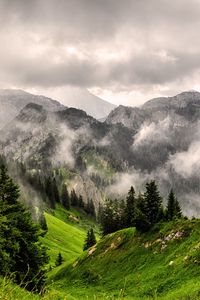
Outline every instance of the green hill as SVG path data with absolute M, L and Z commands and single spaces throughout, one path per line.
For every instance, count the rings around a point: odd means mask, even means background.
M 47 233 L 42 240 L 43 244 L 47 247 L 50 258 L 50 265 L 54 267 L 56 258 L 59 252 L 61 253 L 65 263 L 69 263 L 79 256 L 83 251 L 83 246 L 86 235 L 87 230 L 92 226 L 95 230 L 97 237 L 98 235 L 98 228 L 94 221 L 86 216 L 83 211 L 79 211 L 74 209 L 69 211 L 65 210 L 61 206 L 57 205 L 56 210 L 52 211 L 53 215 L 49 213 L 45 213 L 45 218 L 47 223 L 48 229 Z
M 164 299 L 177 299 L 181 300 L 186 299 L 200 299 L 200 220 L 180 220 L 161 225 L 150 232 L 141 236 L 137 234 L 134 228 L 125 229 L 109 235 L 100 240 L 97 245 L 85 252 L 74 262 L 66 267 L 62 268 L 50 278 L 54 281 L 53 288 L 63 292 L 65 294 L 73 296 L 77 299 Z

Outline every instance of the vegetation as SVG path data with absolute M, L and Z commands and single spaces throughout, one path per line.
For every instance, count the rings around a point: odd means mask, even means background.
M 87 236 L 84 243 L 83 250 L 87 250 L 88 249 L 94 245 L 96 244 L 96 240 L 95 235 L 93 229 L 92 227 L 89 231 L 88 229 Z
M 183 218 L 180 205 L 172 189 L 168 196 L 166 208 L 164 208 L 162 199 L 155 181 L 148 182 L 143 194 L 136 194 L 134 188 L 131 187 L 125 200 L 106 200 L 104 205 L 99 209 L 100 213 L 99 217 L 104 237 L 96 242 L 95 234 L 98 239 L 98 228 L 94 222 L 95 208 L 91 198 L 85 205 L 81 196 L 78 196 L 73 189 L 69 195 L 66 184 L 60 177 L 59 172 L 55 171 L 46 177 L 40 176 L 38 186 L 48 199 L 48 206 L 52 208 L 44 214 L 43 227 L 47 232 L 45 236 L 43 230 L 32 222 L 30 213 L 19 201 L 19 190 L 7 173 L 5 168 L 1 166 L 0 188 L 0 273 L 4 278 L 0 278 L 0 299 L 8 300 L 19 299 L 72 299 L 133 299 L 155 299 L 164 300 L 177 299 L 198 299 L 200 292 L 199 280 L 200 248 L 199 243 L 200 221 Z M 42 294 L 46 273 L 48 275 L 46 292 Z M 23 287 L 31 291 L 41 291 L 40 295 L 26 292 Z M 50 261 L 47 266 L 49 255 Z
M 133 228 L 124 229 L 108 235 L 101 239 L 92 249 L 92 251 L 86 251 L 74 262 L 66 267 L 64 266 L 50 279 L 54 281 L 53 288 L 63 292 L 66 296 L 70 295 L 77 299 L 138 299 L 180 300 L 195 299 L 199 299 L 200 287 L 199 281 L 200 277 L 199 272 L 200 257 L 199 254 L 200 248 L 199 244 L 200 220 L 189 220 L 182 218 L 154 225 L 151 230 L 141 235 Z
M 64 261 L 62 256 L 60 252 L 59 251 L 57 258 L 56 259 L 55 266 L 60 266 L 63 262 Z
M 13 183 L 12 179 L 8 176 L 6 168 L 2 165 L 0 169 L 0 275 L 10 275 L 16 283 L 27 288 L 28 290 L 41 291 L 44 285 L 45 277 L 45 265 L 48 261 L 48 257 L 46 253 L 46 250 L 39 241 L 39 237 L 43 234 L 38 225 L 34 224 L 32 221 L 31 215 L 22 203 L 18 201 L 19 197 L 19 187 Z
M 126 201 L 122 200 L 121 201 L 113 200 L 108 199 L 100 210 L 100 221 L 103 235 L 125 228 L 132 227 L 136 227 L 139 231 L 144 232 L 149 230 L 157 223 L 161 221 L 166 221 L 171 220 L 174 218 L 179 218 L 182 216 L 181 209 L 179 203 L 174 194 L 173 191 L 170 191 L 168 199 L 167 209 L 163 209 L 162 199 L 155 181 L 151 181 L 146 183 L 146 189 L 144 194 L 139 193 L 136 197 L 133 186 L 130 188 Z

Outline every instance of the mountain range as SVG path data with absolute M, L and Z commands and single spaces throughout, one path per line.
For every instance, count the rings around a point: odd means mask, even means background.
M 68 182 L 70 188 L 75 188 L 78 193 L 83 194 L 84 199 L 93 198 L 96 206 L 107 196 L 122 197 L 132 184 L 138 190 L 143 190 L 145 182 L 151 179 L 157 179 L 164 197 L 171 187 L 176 191 L 184 211 L 189 215 L 199 214 L 200 210 L 199 196 L 200 192 L 200 177 L 199 170 L 200 164 L 199 160 L 200 154 L 200 133 L 199 129 L 200 113 L 200 93 L 188 91 L 173 97 L 152 99 L 140 107 L 131 107 L 119 106 L 112 111 L 104 122 L 100 122 L 83 111 L 75 108 L 67 108 L 57 102 L 42 96 L 36 96 L 29 99 L 31 103 L 24 103 L 18 106 L 19 114 L 16 108 L 11 121 L 11 116 L 7 118 L 8 122 L 0 132 L 0 146 L 1 152 L 7 159 L 11 159 L 28 164 L 30 171 L 36 168 L 42 171 L 44 165 L 50 165 L 54 168 L 66 168 L 70 174 Z M 16 98 L 16 96 L 9 96 L 9 107 L 14 107 L 13 103 Z M 4 115 L 9 114 L 4 105 Z M 17 93 L 25 95 L 21 90 Z M 20 110 L 23 104 L 27 105 Z M 19 94 L 17 99 L 21 99 Z

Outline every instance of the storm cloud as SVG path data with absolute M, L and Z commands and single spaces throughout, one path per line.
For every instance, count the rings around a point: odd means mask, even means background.
M 170 1 L 162 0 L 137 1 L 133 0 L 70 0 L 66 1 L 44 0 L 27 1 L 19 0 L 0 0 L 0 37 L 1 41 L 0 56 L 0 87 L 5 88 L 15 87 L 29 89 L 33 88 L 42 90 L 67 86 L 80 87 L 97 91 L 100 96 L 109 91 L 112 99 L 118 99 L 120 93 L 127 92 L 123 98 L 124 104 L 137 105 L 137 97 L 130 102 L 131 96 L 138 93 L 145 101 L 152 96 L 173 94 L 181 90 L 193 88 L 200 89 L 200 45 L 198 33 L 200 28 L 199 18 L 200 10 L 200 2 L 196 0 L 189 1 L 181 0 Z

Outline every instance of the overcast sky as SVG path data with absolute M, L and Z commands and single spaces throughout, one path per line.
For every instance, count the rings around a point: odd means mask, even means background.
M 138 105 L 146 100 L 159 95 L 173 95 L 184 90 L 193 89 L 200 90 L 200 0 L 63 0 L 0 0 L 0 88 L 22 88 L 27 90 L 55 96 L 58 90 L 60 95 L 67 89 L 77 88 L 86 89 L 105 99 L 117 104 L 132 105 Z

